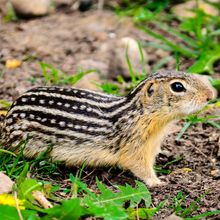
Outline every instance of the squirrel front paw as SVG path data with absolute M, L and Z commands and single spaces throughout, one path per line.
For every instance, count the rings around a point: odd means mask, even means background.
M 150 177 L 152 178 L 148 178 L 143 182 L 145 182 L 147 186 L 151 187 L 155 187 L 162 186 L 166 185 L 167 183 L 160 180 L 159 178 L 155 177 L 154 178 Z

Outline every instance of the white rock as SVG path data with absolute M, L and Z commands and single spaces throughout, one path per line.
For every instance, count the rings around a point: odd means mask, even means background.
M 192 9 L 196 9 L 197 5 L 196 1 L 195 0 L 191 0 L 180 4 L 178 4 L 172 8 L 172 12 L 177 16 L 182 17 L 194 17 L 196 13 L 192 12 Z M 198 8 L 206 13 L 210 15 L 217 16 L 218 16 L 218 9 L 202 0 L 201 0 L 199 1 L 198 2 Z
M 99 91 L 101 90 L 97 85 L 98 83 L 98 85 L 102 83 L 102 82 L 98 73 L 94 72 L 92 73 L 90 73 L 86 75 L 75 84 L 74 86 L 78 88 L 93 90 Z
M 182 220 L 184 219 L 174 214 L 171 215 L 165 218 L 167 220 Z
M 1 172 L 0 173 L 0 194 L 7 193 L 11 192 L 12 191 L 12 187 L 14 183 L 8 176 Z
M 11 1 L 16 13 L 23 16 L 41 16 L 45 15 L 49 13 L 51 9 L 51 0 L 13 0 Z
M 113 49 L 113 53 L 112 62 L 110 63 L 111 69 L 111 73 L 115 75 L 115 74 L 120 75 L 127 77 L 130 77 L 129 69 L 126 57 L 126 50 L 134 72 L 137 73 L 141 73 L 142 71 L 142 67 L 141 56 L 140 51 L 138 46 L 138 42 L 134 39 L 130 37 L 125 37 L 120 39 L 116 42 L 116 46 L 111 49 Z M 149 70 L 148 59 L 148 57 L 146 53 L 142 47 L 142 50 L 144 58 L 145 63 L 144 64 L 145 69 L 148 73 Z
M 77 67 L 84 70 L 93 70 L 93 69 L 98 71 L 99 72 L 104 76 L 107 76 L 108 72 L 109 72 L 108 65 L 101 61 L 90 59 L 84 59 L 86 60 L 82 60 L 78 62 Z

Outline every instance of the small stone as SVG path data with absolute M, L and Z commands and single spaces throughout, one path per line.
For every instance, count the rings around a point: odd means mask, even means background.
M 187 1 L 181 4 L 179 4 L 175 6 L 172 8 L 172 12 L 176 15 L 180 17 L 194 17 L 196 13 L 192 12 L 192 9 L 195 9 L 197 6 L 197 4 L 195 0 L 190 0 L 192 1 Z M 214 16 L 218 16 L 218 9 L 213 6 L 210 4 L 206 3 L 206 2 L 201 0 L 201 1 L 198 2 L 198 8 L 203 11 L 207 14 Z
M 112 62 L 110 62 L 111 71 L 110 72 L 111 76 L 108 78 L 115 78 L 116 75 L 121 75 L 125 77 L 126 78 L 130 78 L 130 75 L 129 68 L 126 56 L 126 50 L 128 55 L 132 68 L 135 73 L 142 73 L 142 65 L 140 49 L 139 50 L 138 42 L 134 39 L 130 37 L 125 37 L 118 40 L 117 41 L 115 47 L 114 45 L 112 46 L 113 50 L 112 57 Z M 147 54 L 145 52 L 143 48 L 142 50 L 144 58 L 144 68 L 147 72 L 149 71 L 148 58 Z
M 1 172 L 0 173 L 0 194 L 9 193 L 12 191 L 12 187 L 14 183 L 8 176 Z
M 92 90 L 100 91 L 100 89 L 97 85 L 101 84 L 102 82 L 100 77 L 98 73 L 92 72 L 94 73 L 90 73 L 86 75 L 81 79 L 74 85 L 75 87 L 80 88 Z
M 180 220 L 184 219 L 174 214 L 173 214 L 171 215 L 167 217 L 166 216 L 166 220 Z
M 105 63 L 101 61 L 90 59 L 84 59 L 86 60 L 82 60 L 78 62 L 77 66 L 78 68 L 82 68 L 84 70 L 97 70 L 101 75 L 106 76 L 107 76 L 108 72 L 109 72 L 108 65 Z
M 218 169 L 213 170 L 211 171 L 211 175 L 216 178 L 220 178 L 220 170 Z
M 42 16 L 48 14 L 51 10 L 51 0 L 17 0 L 13 0 L 11 1 L 14 9 L 16 13 L 17 14 L 21 16 L 30 17 Z

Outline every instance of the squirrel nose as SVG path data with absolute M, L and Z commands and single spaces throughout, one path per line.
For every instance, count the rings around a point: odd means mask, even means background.
M 207 102 L 215 98 L 216 97 L 216 93 L 215 90 L 208 90 L 206 94 L 206 100 Z

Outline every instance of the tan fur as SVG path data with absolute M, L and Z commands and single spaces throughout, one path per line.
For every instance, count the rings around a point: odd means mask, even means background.
M 136 127 L 135 125 L 134 130 L 137 131 L 136 135 L 137 137 L 135 141 L 127 144 L 121 149 L 120 154 L 120 158 L 118 163 L 122 166 L 130 170 L 137 176 L 145 181 L 148 185 L 152 186 L 160 183 L 160 180 L 156 176 L 153 166 L 155 161 L 156 156 L 160 151 L 160 146 L 165 136 L 169 131 L 169 125 L 166 120 L 162 120 L 158 117 L 152 115 L 153 119 L 151 123 L 146 127 L 146 123 L 149 119 L 149 117 L 143 119 L 138 121 Z
M 197 76 L 176 72 L 161 72 L 151 76 L 147 80 L 143 81 L 132 100 L 128 95 L 118 102 L 128 99 L 128 101 L 125 105 L 107 114 L 109 118 L 121 112 L 122 112 L 118 121 L 119 131 L 112 123 L 112 128 L 106 127 L 103 129 L 109 129 L 107 135 L 94 135 L 90 134 L 85 131 L 81 133 L 73 130 L 64 130 L 59 127 L 52 127 L 24 119 L 18 120 L 8 127 L 5 123 L 3 137 L 7 142 L 7 138 L 12 139 L 21 132 L 20 139 L 24 139 L 29 135 L 34 136 L 29 141 L 24 151 L 25 156 L 31 158 L 35 157 L 40 153 L 47 150 L 49 140 L 53 145 L 50 153 L 51 159 L 65 162 L 67 166 L 79 165 L 85 163 L 92 166 L 107 165 L 118 165 L 133 172 L 138 177 L 150 186 L 161 184 L 155 173 L 154 168 L 155 159 L 160 150 L 161 144 L 164 138 L 169 132 L 169 125 L 175 120 L 199 110 L 206 104 L 208 100 L 214 98 L 216 94 L 207 79 L 201 78 Z M 185 92 L 177 93 L 171 89 L 171 84 L 176 81 L 182 83 L 187 90 Z M 101 125 L 106 124 L 106 120 L 90 118 L 81 114 L 80 117 L 93 122 L 96 121 Z M 71 140 L 66 133 L 73 134 L 79 138 L 85 139 L 85 142 L 77 144 L 77 140 Z M 17 139 L 13 144 L 9 144 L 9 149 L 14 147 L 20 142 Z M 42 128 L 46 133 L 42 135 L 36 131 Z M 65 116 L 66 112 L 61 112 L 56 110 L 52 110 Z M 17 106 L 24 110 L 30 107 Z M 62 138 L 56 138 L 55 133 L 62 136 Z M 149 89 L 152 89 L 153 93 L 149 95 Z M 108 106 L 115 106 L 114 102 Z M 69 112 L 68 117 L 73 117 Z M 105 106 L 108 104 L 102 103 L 100 104 Z M 48 107 L 48 111 L 53 112 Z M 50 136 L 46 132 L 52 133 Z M 99 114 L 103 114 L 100 110 Z M 93 101 L 86 101 L 88 103 Z

